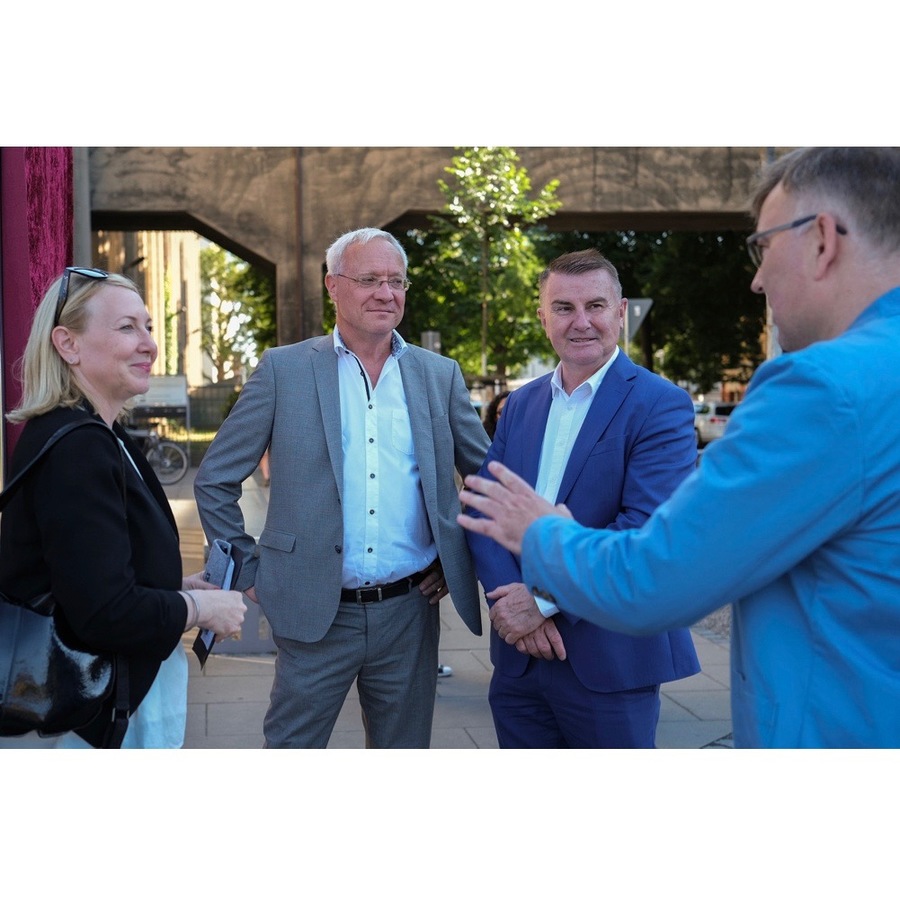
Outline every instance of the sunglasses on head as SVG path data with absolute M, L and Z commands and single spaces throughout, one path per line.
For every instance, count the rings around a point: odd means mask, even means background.
M 103 280 L 107 278 L 109 273 L 101 269 L 77 267 L 67 267 L 64 271 L 57 300 L 54 322 L 54 328 L 58 325 L 61 314 L 68 299 L 70 277 L 73 275 L 78 275 L 85 278 L 97 280 Z

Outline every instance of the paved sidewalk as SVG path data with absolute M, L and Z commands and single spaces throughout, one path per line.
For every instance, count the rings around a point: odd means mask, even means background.
M 185 749 L 258 748 L 262 743 L 262 725 L 274 671 L 274 653 L 235 655 L 212 653 L 202 673 L 194 653 L 189 652 L 190 672 L 188 717 Z M 443 600 L 440 662 L 453 667 L 452 677 L 438 679 L 432 746 L 436 749 L 497 749 L 497 744 L 487 700 L 487 690 L 491 672 L 488 649 L 489 622 L 486 603 L 482 609 L 483 636 L 473 636 L 458 617 L 449 599 Z M 694 640 L 703 671 L 687 679 L 663 685 L 661 713 L 656 745 L 662 749 L 731 747 L 729 646 L 727 640 L 710 632 L 694 628 Z M 204 541 L 192 495 L 193 468 L 181 483 L 166 487 L 179 527 L 186 573 L 202 569 Z M 364 738 L 358 701 L 354 691 L 350 692 L 328 746 L 345 749 L 364 748 Z M 245 483 L 241 504 L 250 533 L 260 534 L 269 494 L 257 473 Z M 184 637 L 188 650 L 194 637 L 193 631 Z

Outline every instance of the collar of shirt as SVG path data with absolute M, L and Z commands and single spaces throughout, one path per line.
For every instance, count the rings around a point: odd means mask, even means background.
M 395 329 L 392 333 L 391 348 L 391 355 L 396 359 L 406 352 L 408 345 L 398 332 Z M 339 332 L 336 324 L 333 333 L 333 344 L 336 353 L 340 354 L 341 351 L 352 352 L 345 344 Z
M 617 346 L 610 358 L 602 367 L 573 391 L 571 396 L 574 397 L 578 394 L 592 396 L 598 388 L 620 352 Z M 551 387 L 554 399 L 559 392 L 566 396 L 562 381 L 562 363 L 560 362 L 554 371 L 551 380 Z

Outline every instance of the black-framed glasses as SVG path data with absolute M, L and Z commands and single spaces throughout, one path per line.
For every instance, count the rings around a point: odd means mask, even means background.
M 378 289 L 381 285 L 386 283 L 392 291 L 407 291 L 411 284 L 408 278 L 390 277 L 392 278 L 382 278 L 372 275 L 366 275 L 359 278 L 344 275 L 340 273 L 336 273 L 337 277 L 341 277 L 352 281 L 366 289 Z
M 67 267 L 64 271 L 57 299 L 56 310 L 54 321 L 54 328 L 58 325 L 61 314 L 68 299 L 70 276 L 74 274 L 88 279 L 101 280 L 108 278 L 109 273 L 101 269 L 77 267 Z
M 813 214 L 795 220 L 791 222 L 752 234 L 746 238 L 747 249 L 752 262 L 758 269 L 761 265 L 765 248 L 759 246 L 759 241 L 776 233 L 796 228 L 815 220 L 819 214 Z M 847 235 L 847 229 L 836 223 L 836 229 L 839 235 Z

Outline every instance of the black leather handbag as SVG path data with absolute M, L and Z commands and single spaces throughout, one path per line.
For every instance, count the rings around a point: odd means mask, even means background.
M 36 731 L 42 736 L 62 734 L 88 725 L 109 706 L 108 701 L 115 690 L 115 701 L 104 747 L 120 748 L 128 723 L 129 707 L 126 663 L 115 655 L 94 653 L 79 643 L 62 617 L 58 615 L 55 601 L 49 593 L 21 604 L 0 593 L 0 735 L 17 736 Z M 109 429 L 97 420 L 89 419 L 65 425 L 52 435 L 34 458 L 9 484 L 0 496 L 0 512 L 5 507 L 29 471 L 55 443 L 75 428 L 90 425 Z

